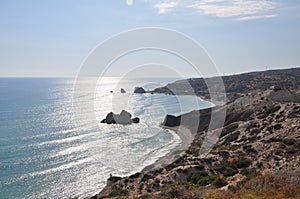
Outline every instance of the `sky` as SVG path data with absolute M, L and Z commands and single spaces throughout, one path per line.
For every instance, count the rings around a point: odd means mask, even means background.
M 207 52 L 216 65 L 221 74 L 232 74 L 259 70 L 295 67 L 300 66 L 300 1 L 296 0 L 75 0 L 0 0 L 0 76 L 5 77 L 72 77 L 76 76 L 82 64 L 94 48 L 106 40 L 119 33 L 138 28 L 151 27 L 164 28 L 182 33 L 198 42 Z M 117 70 L 109 74 L 115 76 L 122 75 Z M 183 70 L 188 66 L 181 66 Z

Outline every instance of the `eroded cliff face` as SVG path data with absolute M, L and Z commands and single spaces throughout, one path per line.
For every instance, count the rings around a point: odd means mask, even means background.
M 162 190 L 165 190 L 179 183 L 187 183 L 192 186 L 199 186 L 207 188 L 213 185 L 218 188 L 224 190 L 234 188 L 254 174 L 259 175 L 269 173 L 277 174 L 280 173 L 286 173 L 291 176 L 295 177 L 295 181 L 299 183 L 300 166 L 300 104 L 294 101 L 295 98 L 290 98 L 281 96 L 279 100 L 276 96 L 279 92 L 284 93 L 288 96 L 295 95 L 296 92 L 284 91 L 272 88 L 264 91 L 247 94 L 231 102 L 224 106 L 214 110 L 210 109 L 202 110 L 201 117 L 196 135 L 191 145 L 184 155 L 168 166 L 150 171 L 138 173 L 128 177 L 122 178 L 111 177 L 108 181 L 108 185 L 98 194 L 93 198 L 106 197 L 112 197 L 125 195 L 129 197 L 145 195 L 150 193 L 155 196 L 159 196 Z M 211 111 L 218 111 L 225 107 L 227 111 L 225 122 L 219 140 L 209 154 L 199 156 L 199 152 L 201 148 L 205 134 L 214 132 L 207 132 L 208 122 L 210 121 Z M 192 118 L 196 115 L 194 111 L 183 116 Z M 293 99 L 291 100 L 280 100 L 281 99 Z M 189 129 L 194 127 L 185 126 Z M 212 131 L 221 129 L 211 129 Z

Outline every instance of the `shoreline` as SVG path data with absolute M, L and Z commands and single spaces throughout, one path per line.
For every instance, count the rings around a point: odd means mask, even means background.
M 161 126 L 162 129 L 171 131 L 177 135 L 178 135 L 181 141 L 178 146 L 175 147 L 168 152 L 165 156 L 161 157 L 160 157 L 153 163 L 149 165 L 144 167 L 141 172 L 144 172 L 159 168 L 162 168 L 170 164 L 183 155 L 190 145 L 194 139 L 194 136 L 191 134 L 189 129 L 185 127 L 179 127 L 181 128 L 176 127 L 176 128 L 171 127 Z M 191 136 L 186 136 L 186 135 L 190 135 Z

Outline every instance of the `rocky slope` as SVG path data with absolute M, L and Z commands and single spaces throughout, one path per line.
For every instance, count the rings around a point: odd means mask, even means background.
M 228 100 L 231 101 L 236 99 L 247 93 L 256 92 L 268 89 L 272 86 L 278 86 L 282 88 L 287 88 L 293 90 L 298 88 L 300 84 L 300 68 L 293 68 L 291 69 L 273 70 L 257 72 L 226 76 L 222 77 Z M 205 82 L 208 81 L 213 82 L 214 77 L 210 78 L 193 78 L 186 80 L 179 80 L 173 83 L 168 84 L 164 87 L 158 88 L 152 92 L 158 93 L 173 94 L 171 93 L 181 94 L 185 94 L 194 93 L 204 99 L 210 99 L 208 89 Z
M 125 178 L 115 177 L 108 178 L 106 187 L 98 194 L 91 198 L 234 198 L 235 195 L 226 195 L 230 193 L 237 193 L 241 186 L 247 187 L 252 191 L 259 190 L 260 194 L 268 193 L 265 188 L 273 187 L 273 194 L 268 198 L 300 198 L 300 104 L 299 85 L 300 69 L 290 69 L 282 71 L 272 71 L 250 74 L 251 78 L 246 78 L 249 74 L 238 77 L 225 77 L 224 82 L 227 89 L 234 86 L 236 81 L 241 81 L 242 88 L 233 91 L 229 90 L 230 102 L 217 108 L 195 111 L 182 115 L 180 119 L 184 118 L 191 119 L 200 115 L 200 119 L 194 140 L 186 153 L 172 163 L 164 167 L 138 173 Z M 214 131 L 221 130 L 221 134 L 217 143 L 209 154 L 199 156 L 199 152 L 208 128 L 212 111 L 220 111 L 226 109 L 226 117 L 223 128 L 209 130 Z M 227 191 L 221 193 L 220 197 L 204 195 L 212 188 Z M 174 117 L 171 122 L 165 125 L 176 127 L 179 119 Z M 185 127 L 189 129 L 196 128 L 187 123 Z M 282 186 L 277 185 L 282 179 L 286 179 Z M 248 84 L 247 81 L 254 78 L 255 82 Z M 272 174 L 273 177 L 264 178 L 260 176 L 267 176 Z M 276 176 L 285 175 L 278 180 Z M 244 198 L 242 195 L 235 198 Z M 269 83 L 266 79 L 273 80 Z M 195 86 L 196 90 L 201 89 Z
M 300 163 L 300 104 L 292 101 L 288 102 L 283 102 L 272 97 L 279 92 L 287 92 L 291 95 L 294 95 L 286 90 L 267 89 L 269 90 L 240 98 L 226 105 L 227 114 L 224 126 L 219 141 L 208 155 L 203 156 L 199 156 L 199 152 L 207 127 L 207 122 L 204 122 L 206 125 L 199 126 L 199 130 L 192 144 L 183 156 L 171 164 L 163 168 L 156 169 L 152 171 L 139 173 L 124 178 L 112 177 L 108 180 L 108 186 L 93 198 L 102 197 L 110 197 L 124 195 L 131 197 L 135 197 L 150 194 L 154 197 L 161 198 L 163 193 L 171 187 L 179 183 L 208 187 L 212 184 L 218 188 L 225 190 L 229 189 L 233 189 L 246 180 L 250 175 L 257 174 L 266 174 L 270 173 L 274 174 L 283 173 L 287 174 L 293 178 L 294 182 L 299 185 Z M 240 107 L 241 100 L 245 103 Z M 209 109 L 205 111 L 209 114 Z

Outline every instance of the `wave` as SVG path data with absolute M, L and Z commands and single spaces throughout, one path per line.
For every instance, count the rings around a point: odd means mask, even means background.
M 79 161 L 74 161 L 70 163 L 64 164 L 60 166 L 52 168 L 45 170 L 33 172 L 26 174 L 16 178 L 12 178 L 6 182 L 3 182 L 0 184 L 7 185 L 23 180 L 28 178 L 32 178 L 38 176 L 45 175 L 51 173 L 53 173 L 69 169 L 80 165 L 85 164 L 89 162 L 91 162 L 94 160 L 91 158 L 84 158 L 86 159 L 77 160 Z

